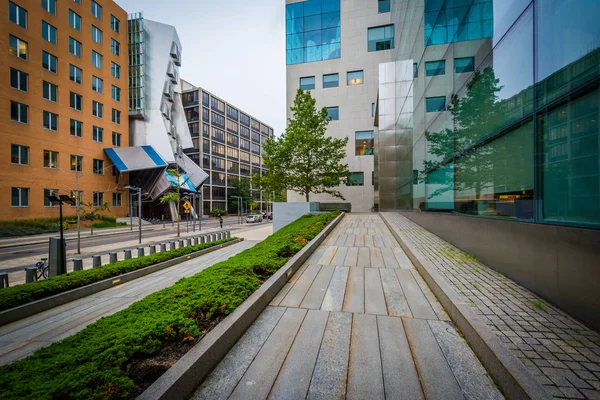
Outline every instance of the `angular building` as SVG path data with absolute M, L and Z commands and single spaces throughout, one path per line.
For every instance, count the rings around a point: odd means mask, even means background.
M 75 197 L 78 191 L 82 201 L 98 205 L 108 201 L 113 215 L 124 216 L 127 211 L 126 195 L 127 177 L 117 177 L 103 148 L 129 144 L 127 121 L 128 108 L 126 12 L 112 1 L 63 2 L 54 0 L 30 1 L 13 0 L 3 2 L 0 11 L 0 38 L 2 74 L 7 80 L 0 87 L 0 133 L 2 144 L 1 173 L 0 220 L 48 217 L 58 217 L 58 207 L 50 203 L 46 197 L 55 194 L 66 194 Z M 75 213 L 67 208 L 66 215 Z
M 598 126 L 600 110 L 600 29 L 596 16 L 600 14 L 600 3 L 595 0 L 464 0 L 451 2 L 438 0 L 392 0 L 391 19 L 395 26 L 395 45 L 388 63 L 380 64 L 377 116 L 376 171 L 379 209 L 399 212 L 590 324 L 600 326 L 595 300 L 600 290 L 600 279 L 593 279 L 600 264 L 600 134 Z
M 298 88 L 310 91 L 319 108 L 327 107 L 332 118 L 327 129 L 327 134 L 337 138 L 349 137 L 346 158 L 351 174 L 348 186 L 338 188 L 355 212 L 371 212 L 374 207 L 374 139 L 378 131 L 373 125 L 378 86 L 379 64 L 390 60 L 391 53 L 395 47 L 395 25 L 391 22 L 390 1 L 364 0 L 286 0 L 287 118 L 292 117 L 290 107 L 293 103 Z M 325 194 L 311 195 L 311 201 L 341 201 Z M 288 192 L 288 201 L 305 201 L 303 197 L 294 192 Z
M 203 186 L 203 214 L 208 215 L 213 209 L 228 210 L 229 190 L 238 179 L 250 179 L 251 174 L 263 174 L 266 170 L 262 160 L 262 146 L 267 139 L 274 138 L 274 129 L 202 88 L 194 86 L 184 80 L 182 100 L 193 143 L 192 147 L 186 149 L 185 153 L 208 173 L 210 177 Z M 253 187 L 252 197 L 258 204 L 257 210 L 267 210 L 268 195 Z

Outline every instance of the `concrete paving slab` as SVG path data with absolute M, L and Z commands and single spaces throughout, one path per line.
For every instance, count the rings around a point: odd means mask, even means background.
M 364 313 L 364 302 L 365 298 L 364 285 L 364 268 L 357 267 L 355 268 L 350 268 L 343 307 L 343 311 L 360 313 Z
M 334 311 L 342 311 L 344 299 L 349 271 L 349 267 L 337 266 L 330 281 L 321 306 L 321 310 Z
M 356 266 L 365 268 L 367 267 L 371 267 L 370 256 L 369 248 L 367 247 L 359 247 L 358 250 L 358 257 L 357 264 Z
M 380 275 L 380 269 L 374 268 L 364 268 L 365 292 L 365 313 L 369 314 L 388 315 L 387 308 Z
M 285 307 L 298 307 L 301 303 L 321 268 L 321 266 L 315 265 L 309 265 L 284 298 L 279 305 Z
M 320 309 L 332 276 L 336 268 L 332 266 L 322 266 L 319 272 L 305 296 L 300 306 L 301 308 Z
M 332 257 L 331 265 L 344 265 L 346 255 L 348 251 L 348 247 L 338 247 L 336 252 L 333 258 Z
M 437 319 L 437 317 L 431 306 L 426 298 L 409 270 L 397 269 L 395 271 L 408 303 L 414 318 L 433 319 Z
M 376 316 L 367 314 L 354 314 L 353 318 L 351 339 L 349 367 L 348 374 L 347 399 L 381 399 L 385 398 L 385 394 L 383 382 L 383 375 L 379 345 L 379 338 L 376 327 L 377 323 Z
M 394 270 L 388 269 L 379 269 L 380 274 L 388 311 L 388 315 L 399 317 L 411 317 L 413 316 L 410 309 Z
M 354 247 L 349 247 L 344 261 L 342 265 L 350 267 L 355 267 L 357 266 L 358 252 L 358 248 Z
M 377 247 L 371 247 L 369 248 L 371 259 L 371 267 L 376 268 L 385 268 L 385 264 L 383 260 L 383 257 L 381 253 L 381 249 Z

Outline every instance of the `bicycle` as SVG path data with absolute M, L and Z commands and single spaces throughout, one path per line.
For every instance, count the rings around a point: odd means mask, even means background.
M 35 266 L 36 266 L 37 270 L 37 278 L 38 280 L 42 278 L 42 277 L 46 279 L 48 278 L 48 274 L 49 266 L 47 262 L 48 258 L 41 258 L 41 261 L 37 262 Z

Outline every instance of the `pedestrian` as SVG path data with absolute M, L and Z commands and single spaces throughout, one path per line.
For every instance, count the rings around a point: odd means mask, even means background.
M 223 227 L 223 219 L 221 216 L 219 220 L 220 226 L 221 230 Z

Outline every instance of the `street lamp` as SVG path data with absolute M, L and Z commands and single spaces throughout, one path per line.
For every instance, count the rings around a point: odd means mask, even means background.
M 230 196 L 230 197 L 239 199 L 238 200 L 237 202 L 238 208 L 238 225 L 242 225 L 241 224 L 240 203 L 242 198 L 239 196 Z
M 66 273 L 66 262 L 65 243 L 64 239 L 63 218 L 62 206 L 64 202 L 70 205 L 75 205 L 75 203 L 71 197 L 66 195 L 53 195 L 47 197 L 50 202 L 54 204 L 59 204 L 59 212 L 60 234 L 60 238 L 58 246 L 58 258 L 55 271 L 57 276 L 58 275 Z M 53 238 L 50 238 L 50 249 L 49 253 L 52 253 L 52 246 Z M 49 264 L 53 263 L 53 259 L 49 259 Z
M 141 225 L 142 209 L 142 204 L 141 200 L 142 192 L 140 187 L 132 186 L 127 185 L 129 186 L 125 186 L 125 189 L 128 189 L 137 191 L 138 195 L 138 227 L 139 235 L 138 233 L 139 240 L 139 244 L 143 243 L 142 242 L 142 229 Z M 132 226 L 132 218 L 133 210 L 131 198 L 132 198 L 130 191 L 130 223 Z

